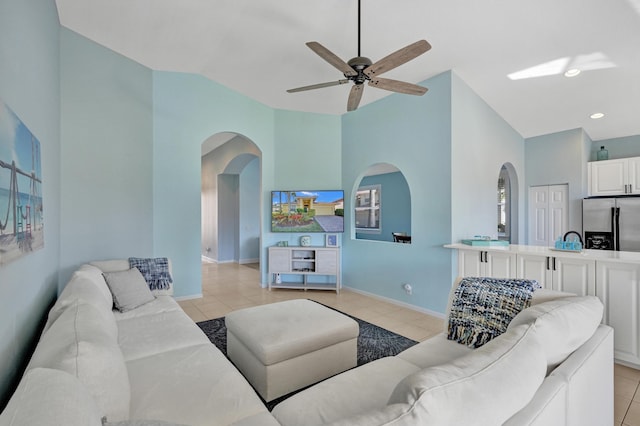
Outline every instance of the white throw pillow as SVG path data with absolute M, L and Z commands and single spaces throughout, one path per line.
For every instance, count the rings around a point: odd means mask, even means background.
M 122 271 L 130 269 L 130 264 L 129 259 L 116 259 L 110 260 L 93 261 L 89 264 L 99 269 L 103 272 L 113 272 Z M 166 295 L 173 296 L 173 285 L 171 282 L 168 289 L 151 289 L 151 292 L 156 296 L 162 295 Z M 172 263 L 170 259 L 167 259 L 168 269 L 168 274 L 172 276 Z
M 0 426 L 38 426 L 53 425 L 76 426 L 100 426 L 102 414 L 84 385 L 75 377 L 60 370 L 41 368 L 36 368 L 26 372 L 5 409 L 0 415 Z
M 511 329 L 470 353 L 445 364 L 424 369 L 405 378 L 396 387 L 387 404 L 407 404 L 409 408 L 398 420 L 415 424 L 452 425 L 500 425 L 528 404 L 544 379 L 546 370 L 546 361 L 544 352 L 538 343 L 532 326 L 523 325 Z
M 571 297 L 565 297 L 534 305 L 520 312 L 511 322 L 508 328 L 513 328 L 523 324 L 533 324 L 538 340 L 546 354 L 549 372 L 566 359 L 570 354 L 587 341 L 591 337 L 602 320 L 603 312 L 602 302 L 595 296 L 575 296 Z
M 132 268 L 124 271 L 112 272 L 104 272 L 103 274 L 109 288 L 113 296 L 114 305 L 119 311 L 124 312 L 134 309 L 139 306 L 154 300 L 155 296 L 151 292 L 143 276 L 138 269 Z
M 103 315 L 93 305 L 77 303 L 69 306 L 42 336 L 31 359 L 28 369 L 41 367 L 62 370 L 77 377 L 86 387 L 89 393 L 94 399 L 103 413 L 113 420 L 123 420 L 129 418 L 130 397 L 131 391 L 127 369 L 122 352 L 117 342 L 117 326 L 113 318 L 113 323 L 105 321 Z

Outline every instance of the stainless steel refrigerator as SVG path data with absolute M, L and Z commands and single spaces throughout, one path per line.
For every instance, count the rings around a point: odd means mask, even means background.
M 588 249 L 616 250 L 621 251 L 640 251 L 640 197 L 620 197 L 616 198 L 583 198 L 583 225 L 584 247 Z

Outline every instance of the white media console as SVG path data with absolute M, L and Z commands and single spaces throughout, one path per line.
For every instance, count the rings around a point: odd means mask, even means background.
M 340 247 L 279 247 L 269 247 L 268 267 L 269 283 L 269 289 L 278 288 L 313 290 L 335 290 L 338 294 L 341 287 L 340 272 Z M 335 282 L 326 283 L 322 282 L 309 282 L 308 276 L 335 276 Z M 287 277 L 292 280 L 295 275 L 302 276 L 302 281 L 286 281 Z M 280 282 L 276 282 L 280 276 Z

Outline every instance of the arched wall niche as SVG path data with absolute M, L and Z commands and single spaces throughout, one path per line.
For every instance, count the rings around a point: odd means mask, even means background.
M 262 197 L 261 170 L 262 152 L 255 143 L 243 135 L 232 132 L 222 132 L 211 136 L 202 143 L 201 172 L 201 251 L 203 258 L 220 263 L 234 262 L 239 263 L 256 263 L 260 261 L 261 210 Z
M 387 163 L 377 163 L 368 167 L 360 176 L 354 186 L 352 203 L 353 207 L 351 211 L 352 237 L 358 240 L 364 240 L 393 243 L 395 242 L 410 243 L 412 238 L 411 229 L 411 196 L 408 184 L 402 171 L 394 165 Z

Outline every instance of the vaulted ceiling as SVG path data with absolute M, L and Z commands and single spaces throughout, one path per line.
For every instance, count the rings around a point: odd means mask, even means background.
M 388 73 L 384 77 L 417 83 L 451 69 L 523 136 L 528 137 L 582 127 L 595 140 L 640 134 L 640 0 L 483 0 L 362 0 L 362 55 L 375 61 L 419 39 L 426 39 L 433 46 L 430 51 Z M 62 25 L 154 70 L 178 71 L 200 74 L 273 108 L 344 115 L 350 84 L 291 94 L 286 89 L 345 78 L 340 73 L 305 46 L 305 42 L 318 41 L 345 61 L 357 55 L 357 0 L 56 0 Z M 386 96 L 392 92 L 366 86 L 361 106 Z M 564 77 L 565 71 L 575 68 L 582 71 L 577 77 Z M 598 111 L 606 115 L 594 121 L 590 115 Z

